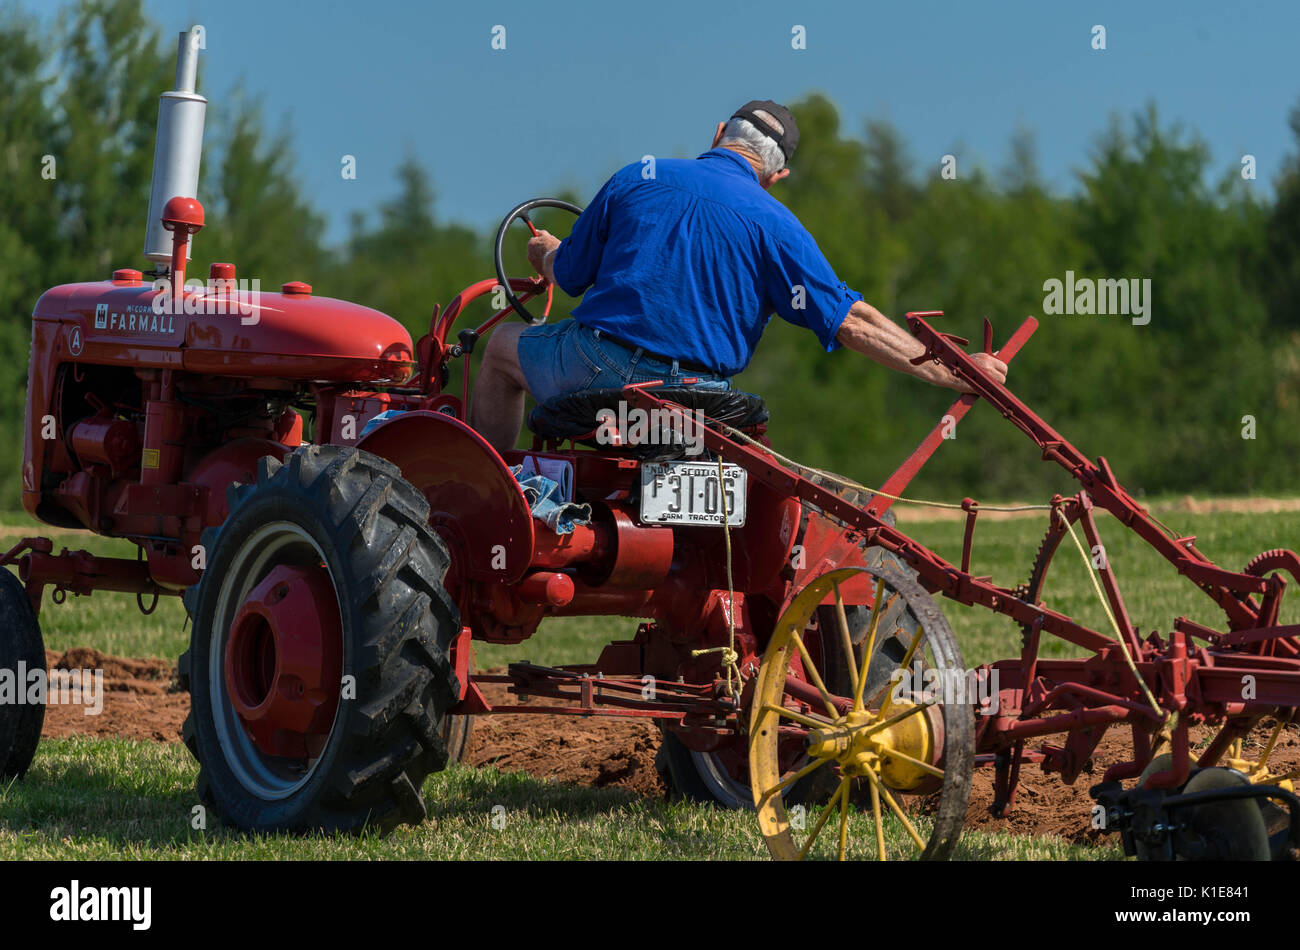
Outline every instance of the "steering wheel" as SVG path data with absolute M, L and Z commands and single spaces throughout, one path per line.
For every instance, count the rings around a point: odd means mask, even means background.
M 504 268 L 503 255 L 504 238 L 509 227 L 516 219 L 522 219 L 528 226 L 534 236 L 538 233 L 528 215 L 532 210 L 543 207 L 551 207 L 567 211 L 577 216 L 582 214 L 583 208 L 563 200 L 552 198 L 534 198 L 518 205 L 509 212 L 499 226 L 495 239 L 494 258 L 495 269 L 498 280 L 511 307 L 519 316 L 531 325 L 539 325 L 545 323 L 547 318 L 545 314 L 539 318 L 533 316 L 513 292 Z

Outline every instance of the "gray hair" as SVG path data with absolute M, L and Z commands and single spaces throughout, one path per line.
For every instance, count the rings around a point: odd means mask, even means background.
M 785 157 L 776 141 L 767 136 L 748 120 L 743 118 L 731 118 L 727 123 L 717 147 L 736 145 L 756 156 L 761 164 L 760 178 L 765 178 L 781 170 L 785 165 Z M 784 133 L 784 127 L 775 118 L 765 111 L 756 111 L 755 115 L 770 125 L 779 133 Z

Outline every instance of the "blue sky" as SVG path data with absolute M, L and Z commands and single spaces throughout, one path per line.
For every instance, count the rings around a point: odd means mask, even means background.
M 1035 133 L 1041 170 L 1051 186 L 1066 191 L 1112 112 L 1129 113 L 1154 99 L 1165 121 L 1181 121 L 1208 141 L 1217 168 L 1233 167 L 1247 151 L 1258 158 L 1259 188 L 1267 188 L 1292 143 L 1285 118 L 1300 96 L 1295 47 L 1300 31 L 1300 4 L 1292 2 L 841 2 L 777 3 L 766 0 L 619 2 L 397 2 L 393 0 L 147 0 L 152 15 L 171 32 L 197 21 L 208 31 L 200 86 L 215 114 L 236 82 L 263 99 L 268 122 L 291 129 L 303 185 L 330 221 L 329 238 L 342 237 L 351 210 L 371 210 L 395 191 L 394 168 L 412 154 L 433 174 L 439 216 L 485 228 L 521 199 L 570 186 L 586 199 L 614 169 L 647 153 L 685 157 L 707 149 L 714 124 L 751 97 L 791 101 L 820 90 L 838 106 L 845 129 L 856 134 L 868 118 L 886 118 L 900 129 L 918 165 L 928 172 L 950 151 L 963 163 L 1001 164 L 1010 135 L 1020 126 Z M 358 180 L 345 182 L 338 173 L 344 153 L 357 156 Z M 1095 52 L 1090 45 L 1093 24 L 1106 26 L 1108 49 Z M 791 49 L 791 30 L 796 23 L 806 28 L 807 49 Z M 492 27 L 506 27 L 506 50 L 491 49 Z

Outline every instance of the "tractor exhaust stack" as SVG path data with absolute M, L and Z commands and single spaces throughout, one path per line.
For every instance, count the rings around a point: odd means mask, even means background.
M 196 198 L 207 104 L 206 98 L 196 93 L 199 32 L 186 31 L 179 34 L 175 88 L 160 95 L 151 193 L 143 255 L 165 270 L 172 257 L 172 237 L 164 227 L 161 219 L 167 202 L 177 196 Z

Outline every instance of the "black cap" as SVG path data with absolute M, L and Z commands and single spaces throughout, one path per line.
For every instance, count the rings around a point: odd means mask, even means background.
M 794 117 L 785 107 L 771 100 L 752 100 L 733 113 L 732 118 L 744 118 L 754 125 L 758 130 L 777 143 L 788 163 L 798 143 L 799 136 Z M 754 114 L 760 110 L 766 112 L 784 128 L 784 133 L 778 132 L 770 123 Z

